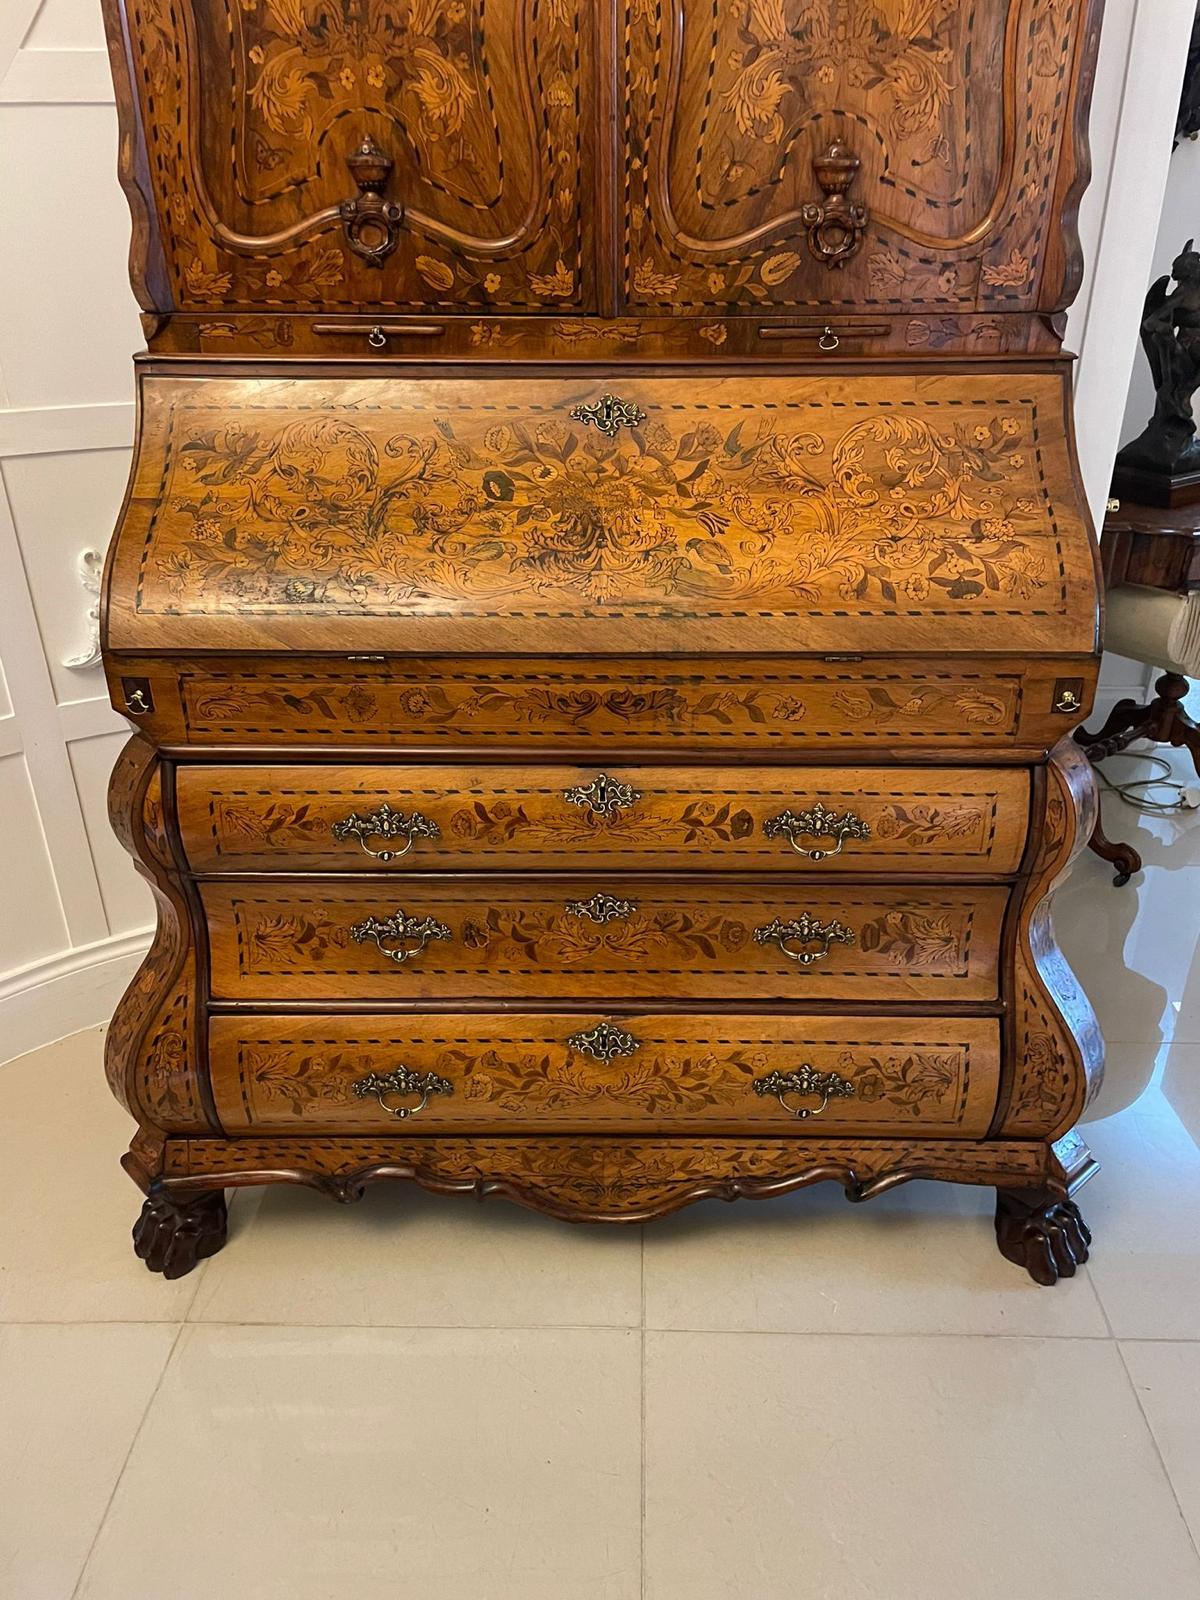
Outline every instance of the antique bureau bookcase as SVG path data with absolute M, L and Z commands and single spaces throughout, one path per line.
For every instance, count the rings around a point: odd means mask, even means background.
M 1047 900 L 1093 825 L 1094 784 L 1070 737 L 1094 695 L 1099 619 L 1095 548 L 1074 453 L 1063 317 L 1081 278 L 1077 231 L 1100 0 L 126 0 L 103 0 L 121 118 L 120 172 L 133 214 L 132 281 L 145 315 L 135 462 L 105 580 L 105 657 L 114 703 L 137 727 L 112 779 L 112 820 L 158 900 L 158 935 L 108 1034 L 108 1078 L 139 1126 L 124 1166 L 147 1194 L 134 1245 L 150 1268 L 178 1276 L 223 1244 L 227 1188 L 301 1182 L 348 1201 L 377 1179 L 408 1179 L 445 1194 L 497 1194 L 572 1220 L 642 1221 L 701 1198 L 768 1197 L 828 1177 L 858 1200 L 915 1176 L 995 1187 L 1000 1250 L 1045 1284 L 1074 1271 L 1090 1241 L 1071 1196 L 1094 1166 L 1074 1127 L 1102 1071 L 1096 1021 L 1053 942 Z

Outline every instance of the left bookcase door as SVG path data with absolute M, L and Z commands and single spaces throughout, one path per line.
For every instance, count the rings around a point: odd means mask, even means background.
M 531 0 L 308 0 L 140 0 L 138 26 L 129 30 L 129 75 L 140 113 L 148 176 L 173 308 L 184 311 L 434 309 L 444 314 L 590 310 L 593 282 L 587 200 L 595 128 L 593 42 L 587 8 Z

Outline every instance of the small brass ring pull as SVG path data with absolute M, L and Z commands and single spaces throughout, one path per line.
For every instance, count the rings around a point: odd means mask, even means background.
M 381 920 L 372 916 L 349 928 L 349 936 L 356 943 L 373 941 L 387 958 L 397 964 L 402 964 L 420 955 L 433 940 L 451 940 L 452 935 L 448 927 L 431 917 L 418 918 L 409 916 L 398 909 L 391 917 Z M 386 941 L 416 942 L 412 948 L 386 948 Z
M 439 826 L 417 810 L 407 815 L 393 809 L 384 801 L 377 809 L 362 817 L 354 811 L 341 821 L 331 824 L 331 835 L 340 842 L 355 837 L 364 852 L 381 861 L 388 862 L 406 855 L 417 838 L 436 840 L 441 837 Z M 373 850 L 367 841 L 373 838 L 385 840 L 400 839 L 404 841 L 400 849 Z
M 810 1064 L 805 1063 L 795 1071 L 786 1074 L 775 1071 L 754 1080 L 752 1086 L 755 1093 L 761 1096 L 774 1095 L 786 1111 L 798 1120 L 805 1120 L 823 1113 L 831 1099 L 853 1097 L 856 1091 L 853 1083 L 837 1074 L 817 1072 Z M 795 1107 L 786 1102 L 789 1095 L 805 1098 L 819 1097 L 821 1103 L 815 1107 Z
M 372 348 L 379 349 L 386 348 L 387 338 L 383 328 L 379 325 L 375 325 L 370 330 L 367 337 L 367 342 Z
M 453 1085 L 449 1080 L 434 1073 L 416 1073 L 403 1065 L 386 1074 L 370 1073 L 354 1081 L 351 1086 L 353 1093 L 361 1099 L 374 1095 L 383 1109 L 394 1118 L 404 1120 L 416 1115 L 425 1108 L 432 1095 L 453 1093 Z M 387 1103 L 389 1097 L 410 1097 L 414 1095 L 421 1096 L 416 1106 L 394 1106 Z
M 818 348 L 827 352 L 835 350 L 840 347 L 840 340 L 830 325 L 826 325 L 818 342 Z
M 795 814 L 788 809 L 763 823 L 763 831 L 766 838 L 785 837 L 795 852 L 815 862 L 840 854 L 847 839 L 866 840 L 870 838 L 870 826 L 850 810 L 838 815 L 817 801 L 811 809 Z M 836 839 L 833 849 L 806 849 L 796 842 L 803 836 Z
M 834 920 L 823 925 L 805 911 L 798 919 L 785 923 L 777 919 L 768 925 L 754 930 L 753 938 L 757 944 L 775 944 L 785 956 L 806 968 L 827 957 L 834 942 L 852 946 L 857 940 L 854 931 Z M 815 944 L 820 945 L 819 949 L 806 948 Z M 793 949 L 788 946 L 797 945 L 801 948 Z

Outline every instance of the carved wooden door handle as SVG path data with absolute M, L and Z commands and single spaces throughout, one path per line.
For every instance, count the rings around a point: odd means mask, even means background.
M 784 923 L 777 918 L 769 925 L 755 929 L 753 936 L 756 943 L 762 944 L 775 943 L 785 956 L 803 966 L 807 967 L 827 957 L 833 942 L 852 945 L 857 941 L 854 931 L 834 920 L 823 924 L 805 911 L 795 920 Z M 819 949 L 806 948 L 813 945 L 820 945 Z M 801 948 L 793 949 L 788 946 L 797 944 Z
M 810 1064 L 805 1063 L 793 1072 L 785 1073 L 775 1071 L 753 1080 L 752 1089 L 760 1096 L 774 1095 L 789 1114 L 801 1121 L 824 1113 L 830 1099 L 854 1097 L 856 1090 L 853 1083 L 837 1074 L 817 1072 Z M 821 1103 L 815 1107 L 795 1107 L 786 1103 L 789 1095 L 805 1098 L 819 1097 Z
M 416 1115 L 424 1109 L 433 1094 L 453 1094 L 453 1084 L 447 1079 L 434 1073 L 417 1073 L 402 1065 L 385 1074 L 369 1073 L 351 1083 L 352 1092 L 361 1099 L 374 1095 L 383 1109 L 394 1118 L 404 1120 Z M 415 1095 L 420 1097 L 417 1106 L 394 1106 L 387 1103 L 389 1097 L 406 1098 Z
M 350 247 L 368 266 L 381 268 L 385 260 L 396 248 L 403 219 L 403 207 L 382 197 L 395 163 L 367 135 L 358 148 L 346 161 L 359 192 L 357 196 L 340 204 L 339 211 Z
M 813 158 L 812 165 L 815 178 L 824 195 L 823 201 L 805 204 L 800 215 L 807 229 L 809 247 L 812 254 L 830 269 L 840 269 L 860 248 L 870 214 L 864 204 L 847 200 L 847 194 L 861 167 L 861 162 L 846 143 L 836 139 L 822 154 Z
M 349 937 L 357 943 L 373 941 L 388 959 L 398 964 L 402 964 L 420 955 L 432 940 L 452 940 L 450 929 L 430 916 L 419 918 L 407 915 L 399 909 L 391 916 L 383 920 L 371 916 L 350 928 Z M 386 946 L 392 941 L 400 943 L 402 947 L 393 949 Z

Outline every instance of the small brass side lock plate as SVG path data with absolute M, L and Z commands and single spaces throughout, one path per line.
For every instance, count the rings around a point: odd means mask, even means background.
M 1068 716 L 1081 714 L 1083 709 L 1083 697 L 1084 689 L 1083 680 L 1077 678 L 1057 680 L 1054 686 L 1052 698 L 1052 708 L 1055 713 Z
M 121 678 L 121 694 L 125 713 L 130 716 L 144 716 L 154 712 L 154 702 L 152 689 L 149 680 L 142 678 L 126 678 Z

